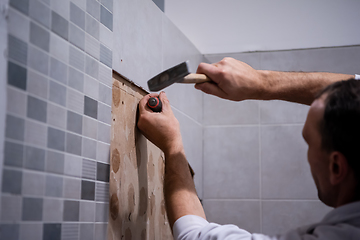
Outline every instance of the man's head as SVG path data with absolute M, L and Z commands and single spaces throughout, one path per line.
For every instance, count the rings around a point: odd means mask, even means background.
M 308 159 L 313 177 L 318 190 L 318 194 L 321 201 L 330 206 L 336 207 L 359 199 L 360 161 L 360 81 L 352 80 L 337 82 L 328 86 L 319 93 L 310 108 L 306 122 L 303 131 L 303 136 L 309 147 L 308 152 Z

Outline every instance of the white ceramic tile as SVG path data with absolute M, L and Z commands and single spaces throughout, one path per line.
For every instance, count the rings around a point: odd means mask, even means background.
M 71 176 L 80 177 L 81 177 L 82 165 L 82 159 L 79 157 L 67 154 L 65 155 L 65 159 L 64 174 Z
M 64 39 L 53 33 L 51 33 L 50 38 L 50 54 L 57 59 L 60 60 L 65 63 L 68 63 L 69 57 L 69 46 L 68 42 L 64 40 Z
M 11 8 L 9 8 L 8 16 L 9 14 L 8 23 L 8 28 L 9 34 L 10 34 L 18 38 L 27 42 L 29 41 L 30 31 L 30 22 L 28 18 L 16 11 Z
M 67 107 L 72 110 L 80 114 L 83 114 L 84 112 L 84 96 L 83 94 L 69 88 L 67 91 Z
M 63 218 L 63 201 L 62 199 L 46 198 L 44 199 L 43 214 L 43 221 L 52 222 L 61 222 Z
M 113 41 L 114 37 L 113 36 L 113 32 L 111 31 L 106 27 L 102 24 L 100 24 L 100 42 L 106 46 L 110 49 L 113 49 Z
M 80 179 L 66 178 L 64 178 L 64 198 L 73 199 L 80 199 L 81 189 L 81 183 Z
M 85 75 L 84 87 L 84 91 L 85 95 L 86 95 L 96 100 L 98 100 L 99 96 L 99 82 L 95 79 L 87 75 Z
M 47 78 L 48 77 L 46 77 L 28 69 L 27 74 L 27 90 L 28 92 L 45 99 L 49 98 L 48 97 L 48 90 L 49 82 Z
M 9 113 L 13 113 L 20 116 L 25 117 L 26 115 L 26 109 L 27 103 L 26 105 L 27 98 L 26 94 L 22 91 L 19 91 L 14 89 L 10 87 L 7 87 L 7 112 Z
M 97 144 L 97 161 L 107 163 L 109 163 L 110 155 L 110 145 L 105 143 L 99 142 Z
M 111 87 L 112 85 L 112 69 L 101 63 L 99 63 L 99 81 L 105 84 L 106 85 Z
M 69 20 L 70 10 L 70 1 L 68 0 L 64 0 L 60 1 L 56 0 L 51 0 L 51 9 L 55 11 L 57 13 L 63 17 L 67 20 Z
M 71 0 L 72 2 L 85 11 L 86 11 L 86 0 Z
M 59 106 L 54 104 L 48 103 L 47 106 L 47 121 L 49 125 L 53 126 L 63 129 L 67 128 L 66 127 L 66 110 L 63 108 Z
M 44 125 L 34 121 L 26 120 L 25 123 L 25 142 L 30 144 L 38 146 L 43 147 L 47 146 L 47 127 Z
M 39 223 L 22 223 L 20 227 L 20 239 L 25 240 L 29 240 L 40 239 L 42 238 L 43 230 L 43 224 Z
M 84 116 L 83 119 L 83 135 L 85 136 L 93 139 L 97 139 L 97 124 L 98 124 L 96 120 L 87 116 Z
M 86 34 L 85 37 L 85 51 L 90 55 L 98 60 L 99 60 L 100 56 L 100 44 L 98 40 L 97 40 L 93 37 L 88 34 Z

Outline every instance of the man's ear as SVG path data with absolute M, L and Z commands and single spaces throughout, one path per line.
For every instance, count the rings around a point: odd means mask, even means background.
M 330 154 L 329 170 L 330 174 L 329 176 L 331 185 L 337 185 L 341 183 L 347 176 L 350 170 L 347 159 L 346 158 L 342 153 L 338 151 L 335 151 Z

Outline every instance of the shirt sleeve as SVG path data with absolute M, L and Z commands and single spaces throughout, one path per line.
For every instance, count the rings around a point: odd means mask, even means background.
M 234 239 L 239 240 L 277 240 L 277 238 L 271 238 L 267 236 L 260 234 L 251 234 L 247 231 L 239 228 L 239 227 L 230 224 L 226 225 L 221 225 L 209 222 L 201 217 L 193 215 L 187 215 L 180 218 L 174 223 L 173 230 L 174 240 L 230 240 Z
M 356 74 L 355 73 L 355 78 L 356 80 L 360 80 L 360 75 Z

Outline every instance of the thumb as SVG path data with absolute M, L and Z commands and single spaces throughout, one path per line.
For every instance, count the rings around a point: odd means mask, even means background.
M 163 90 L 161 93 L 160 91 L 159 98 L 162 103 L 162 112 L 164 112 L 171 111 L 171 108 L 170 103 L 167 97 L 165 92 Z

